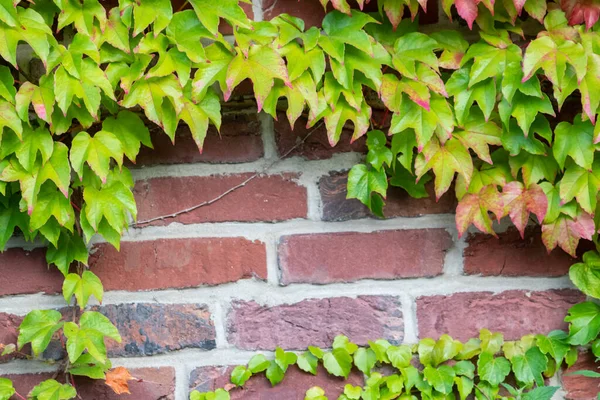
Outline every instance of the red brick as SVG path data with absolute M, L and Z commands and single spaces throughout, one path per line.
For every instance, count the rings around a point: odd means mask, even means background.
M 556 329 L 567 329 L 567 324 L 563 321 L 568 309 L 577 303 L 584 300 L 585 296 L 577 290 L 554 290 L 531 292 L 514 290 L 495 294 L 488 292 L 458 293 L 447 296 L 441 296 L 421 297 L 417 299 L 417 313 L 419 332 L 421 338 L 429 337 L 438 338 L 443 334 L 448 334 L 457 339 L 465 341 L 472 337 L 478 337 L 480 329 L 486 328 L 494 332 L 500 332 L 504 334 L 506 340 L 515 340 L 527 334 L 547 333 Z
M 500 275 L 505 276 L 561 276 L 567 274 L 570 266 L 576 261 L 561 249 L 555 249 L 549 255 L 541 239 L 541 231 L 539 227 L 527 227 L 525 234 L 525 239 L 521 238 L 519 233 L 516 229 L 511 227 L 506 232 L 499 234 L 499 238 L 480 233 L 470 234 L 467 239 L 467 246 L 463 252 L 464 256 L 465 274 L 478 274 L 486 276 Z
M 307 136 L 310 131 L 313 131 L 304 143 L 295 148 L 287 157 L 300 156 L 309 160 L 330 158 L 337 153 L 356 151 L 357 152 L 366 152 L 366 146 L 364 138 L 359 139 L 353 143 L 349 143 L 353 132 L 347 129 L 343 130 L 340 141 L 335 147 L 331 147 L 328 140 L 325 126 L 323 125 L 317 128 L 306 128 L 306 119 L 302 117 L 297 120 L 292 130 L 285 113 L 278 113 L 278 118 L 274 124 L 278 154 L 282 156 L 285 154 Z
M 316 376 L 301 371 L 295 365 L 288 369 L 284 380 L 278 385 L 273 388 L 264 376 L 254 376 L 241 388 L 236 388 L 230 391 L 231 400 L 260 400 L 271 399 L 304 400 L 306 391 L 311 387 L 318 386 L 322 388 L 330 399 L 336 399 L 342 394 L 345 385 L 350 384 L 361 387 L 364 383 L 361 374 L 354 370 L 347 380 L 329 375 L 321 365 Z M 190 390 L 197 390 L 201 392 L 213 391 L 226 385 L 230 382 L 230 375 L 233 367 L 227 366 L 212 366 L 198 368 L 192 371 L 190 378 Z
M 256 114 L 241 113 L 223 114 L 223 122 L 219 133 L 215 127 L 211 125 L 204 143 L 203 152 L 200 153 L 196 144 L 193 139 L 188 126 L 184 124 L 180 125 L 177 131 L 174 145 L 168 136 L 159 128 L 155 126 L 151 131 L 151 137 L 154 149 L 143 146 L 136 160 L 137 166 L 143 166 L 160 164 L 207 163 L 238 163 L 255 161 L 263 156 L 263 144 L 261 136 L 261 126 Z
M 347 173 L 334 172 L 322 177 L 319 181 L 319 186 L 323 207 L 323 220 L 330 221 L 338 221 L 363 218 L 372 216 L 369 210 L 356 199 L 346 199 L 347 193 Z M 454 193 L 447 193 L 436 203 L 433 185 L 427 185 L 426 187 L 430 195 L 428 198 L 418 199 L 413 198 L 402 188 L 390 186 L 385 201 L 384 214 L 386 218 L 397 217 L 414 217 L 429 214 L 435 214 L 454 213 L 456 208 L 456 201 Z
M 294 182 L 298 175 L 285 174 L 259 177 L 249 182 L 245 186 L 230 193 L 212 204 L 168 220 L 154 222 L 153 225 L 164 225 L 173 222 L 188 224 L 193 223 L 234 221 L 253 222 L 263 221 L 272 222 L 296 218 L 305 218 L 307 213 L 307 198 L 306 189 Z M 200 177 L 156 178 L 137 182 L 134 191 L 138 206 L 138 220 L 143 220 L 176 212 L 215 198 L 235 186 L 240 184 L 253 174 L 246 174 Z
M 107 244 L 98 245 L 90 260 L 91 270 L 100 277 L 106 290 L 123 290 L 132 291 L 192 287 L 203 285 L 215 285 L 250 278 L 267 279 L 265 243 L 251 241 L 241 238 L 195 238 L 193 239 L 161 239 L 153 241 L 131 242 L 122 242 L 120 251 Z
M 110 356 L 145 356 L 170 352 L 188 348 L 198 348 L 204 350 L 210 350 L 216 348 L 215 337 L 215 330 L 210 313 L 205 305 L 191 304 L 121 304 L 101 306 L 97 309 L 111 320 L 118 329 L 122 337 L 121 345 L 107 338 L 107 348 Z
M 18 335 L 18 328 L 22 320 L 22 317 L 17 316 L 0 312 L 0 344 L 6 345 L 11 344 L 16 344 Z M 0 356 L 0 364 L 14 358 L 14 355 L 8 355 L 4 356 Z
M 392 279 L 436 276 L 442 273 L 445 253 L 452 244 L 451 235 L 443 229 L 423 229 L 421 230 L 402 230 L 367 233 L 336 233 L 296 235 L 283 237 L 279 247 L 279 257 L 283 283 L 320 283 L 345 282 L 368 278 L 375 279 Z M 385 242 L 390 247 L 382 247 Z
M 330 347 L 335 336 L 343 334 L 359 344 L 366 344 L 368 340 L 384 338 L 396 343 L 403 340 L 403 318 L 398 298 L 389 296 L 361 296 L 357 298 L 343 297 L 305 300 L 298 303 L 275 306 L 262 306 L 253 301 L 235 301 L 228 316 L 228 338 L 230 343 L 241 349 L 250 350 L 273 350 L 278 346 L 288 349 L 304 349 L 310 345 Z
M 566 400 L 597 400 L 597 395 L 600 391 L 600 379 L 596 378 L 592 378 L 576 375 L 568 375 L 571 373 L 582 370 L 588 370 L 596 372 L 600 372 L 598 369 L 598 365 L 595 361 L 595 358 L 591 352 L 583 353 L 583 352 L 579 354 L 579 360 L 570 368 L 565 371 L 562 375 L 562 386 L 567 393 L 565 397 Z
M 11 248 L 0 254 L 0 296 L 20 294 L 26 294 L 43 292 L 52 294 L 60 292 L 62 287 L 63 277 L 61 273 L 54 267 L 49 268 L 45 258 L 45 249 L 40 248 L 29 252 L 22 249 L 15 248 Z
M 132 399 L 155 400 L 173 400 L 175 391 L 175 372 L 173 368 L 167 367 L 159 368 L 143 368 L 131 369 L 130 372 L 137 380 L 133 380 L 128 382 L 131 393 L 128 397 Z M 103 380 L 93 380 L 83 377 L 76 377 L 76 387 L 79 395 L 86 400 L 116 400 L 123 399 L 123 395 L 117 395 L 109 387 L 105 385 Z M 30 392 L 32 388 L 41 382 L 48 379 L 52 379 L 53 374 L 49 373 L 37 374 L 9 375 L 2 376 L 13 381 L 14 386 L 18 393 L 25 397 Z M 62 383 L 66 382 L 64 376 L 59 376 L 55 379 Z

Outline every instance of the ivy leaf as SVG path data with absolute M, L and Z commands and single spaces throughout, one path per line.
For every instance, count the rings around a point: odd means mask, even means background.
M 87 270 L 80 275 L 72 273 L 67 275 L 63 283 L 62 289 L 65 300 L 69 305 L 72 297 L 74 295 L 82 311 L 85 308 L 92 294 L 101 304 L 104 292 L 103 286 L 99 278 L 95 274 Z
M 571 307 L 565 321 L 569 323 L 569 337 L 567 338 L 567 342 L 572 345 L 586 345 L 596 338 L 600 332 L 600 306 L 592 302 L 583 302 Z
M 513 370 L 518 381 L 529 385 L 535 383 L 539 386 L 544 386 L 544 381 L 542 374 L 545 370 L 547 366 L 547 357 L 542 353 L 538 347 L 534 346 L 528 350 L 524 355 L 516 355 L 510 360 L 513 365 Z
M 505 127 L 502 133 L 502 146 L 509 151 L 511 156 L 516 156 L 523 150 L 531 154 L 540 155 L 546 155 L 546 146 L 537 138 L 535 134 L 530 134 L 526 137 L 522 130 L 514 119 L 510 119 L 509 125 Z M 538 114 L 530 129 L 533 132 L 538 134 L 545 139 L 548 138 L 552 139 L 552 131 L 548 122 L 547 119 L 540 114 Z
M 0 20 L 4 23 L 11 27 L 17 27 L 17 18 L 18 20 L 16 4 L 11 1 L 5 0 L 0 1 Z
M 40 80 L 41 82 L 39 87 L 29 82 L 26 82 L 21 85 L 15 97 L 15 108 L 21 120 L 28 120 L 29 105 L 33 105 L 34 110 L 39 118 L 50 124 L 52 120 L 51 117 L 55 100 L 52 81 L 48 79 L 44 80 L 44 76 Z
M 505 98 L 499 103 L 498 108 L 501 118 L 505 126 L 509 126 L 510 115 L 516 119 L 519 126 L 523 131 L 526 137 L 527 135 L 528 137 L 531 126 L 540 112 L 554 116 L 555 114 L 550 100 L 545 93 L 542 98 L 535 96 L 530 96 L 523 94 L 520 92 L 516 92 L 513 98 L 512 104 L 509 104 Z
M 190 2 L 200 21 L 209 32 L 215 36 L 218 34 L 218 26 L 221 18 L 226 19 L 231 25 L 235 25 L 246 28 L 251 28 L 246 15 L 240 6 L 238 0 L 224 0 L 220 1 L 206 0 L 191 0 Z
M 220 43 L 217 42 L 210 45 L 205 48 L 206 57 L 211 63 L 203 63 L 199 64 L 192 83 L 192 92 L 195 97 L 202 98 L 207 89 L 214 83 L 218 82 L 222 92 L 227 92 L 227 86 L 226 79 L 229 65 L 234 56 L 231 52 Z
M 489 211 L 493 212 L 498 220 L 504 215 L 504 205 L 502 197 L 494 185 L 483 187 L 477 194 L 468 193 L 460 200 L 456 210 L 456 223 L 459 234 L 461 238 L 471 224 L 475 225 L 480 231 L 495 235 L 492 226 L 492 222 L 489 215 Z
M 590 215 L 584 212 L 582 212 L 574 218 L 561 214 L 554 222 L 542 224 L 542 240 L 549 252 L 558 245 L 566 252 L 575 258 L 576 256 L 576 251 L 580 238 L 588 240 L 592 240 L 592 235 L 595 233 L 594 222 Z
M 186 10 L 175 13 L 168 26 L 166 32 L 167 37 L 175 44 L 180 51 L 185 53 L 193 63 L 202 63 L 206 61 L 206 54 L 204 48 L 199 42 L 205 38 L 212 38 L 212 34 L 206 29 L 198 19 L 193 10 Z
M 252 375 L 252 372 L 244 366 L 237 366 L 231 373 L 231 382 L 237 386 L 243 386 Z
M 55 332 L 61 328 L 63 324 L 61 321 L 62 315 L 57 310 L 33 310 L 26 315 L 19 327 L 18 348 L 22 349 L 25 344 L 30 343 L 35 356 L 41 354 L 47 347 Z
M 407 367 L 411 364 L 412 358 L 412 350 L 409 346 L 405 345 L 399 346 L 391 346 L 385 351 L 392 365 L 393 366 L 398 369 Z
M 368 207 L 371 208 L 372 204 L 372 194 L 377 193 L 384 197 L 386 196 L 388 184 L 385 170 L 378 171 L 363 164 L 356 164 L 350 171 L 348 177 L 348 191 L 347 198 L 349 199 L 354 198 L 359 200 Z
M 78 261 L 87 266 L 88 260 L 88 251 L 82 238 L 78 235 L 70 235 L 63 231 L 60 236 L 57 246 L 50 245 L 46 253 L 46 259 L 49 264 L 55 264 L 65 277 L 68 273 L 69 268 L 72 262 Z
M 21 121 L 16 113 L 15 106 L 10 103 L 0 99 L 0 142 L 2 139 L 2 130 L 7 127 L 13 130 L 17 136 L 21 139 L 23 130 Z
M 473 380 L 465 376 L 457 376 L 454 380 L 461 400 L 466 400 L 473 390 L 474 384 Z
M 91 330 L 81 329 L 74 322 L 67 322 L 64 327 L 64 334 L 67 339 L 66 348 L 70 361 L 75 362 L 82 354 L 86 350 L 97 362 L 104 363 L 107 361 L 106 347 L 101 333 Z
M 108 29 L 106 29 L 103 36 L 102 36 L 105 41 L 116 48 L 121 50 L 127 53 L 131 53 L 129 36 L 130 36 L 129 29 L 123 22 L 118 8 L 112 8 L 109 13 L 109 17 L 107 24 Z
M 75 170 L 81 178 L 83 175 L 83 166 L 86 162 L 90 167 L 105 184 L 110 168 L 110 158 L 114 159 L 120 167 L 123 162 L 123 149 L 120 141 L 114 134 L 106 131 L 99 131 L 92 137 L 86 132 L 79 132 L 73 140 L 70 155 L 70 160 L 74 170 Z
M 479 158 L 490 164 L 493 164 L 489 151 L 489 145 L 493 145 L 498 146 L 502 144 L 501 136 L 502 132 L 501 128 L 491 121 L 486 121 L 481 112 L 476 111 L 472 111 L 461 130 L 453 131 L 453 137 L 457 138 L 464 146 L 473 150 Z
M 167 0 L 145 0 L 138 3 L 133 1 L 133 11 L 134 27 L 133 36 L 136 36 L 141 33 L 151 24 L 153 24 L 153 31 L 155 36 L 157 35 L 168 26 L 173 16 L 173 12 L 171 2 Z
M 419 62 L 428 66 L 437 71 L 438 67 L 438 60 L 434 53 L 439 47 L 438 43 L 433 39 L 423 33 L 413 32 L 401 37 L 396 41 L 392 58 L 393 65 L 402 75 L 412 79 L 418 79 L 416 68 L 416 63 Z
M 368 348 L 363 348 L 361 347 L 355 352 L 354 357 L 354 363 L 358 369 L 366 375 L 370 375 L 372 370 L 377 362 L 377 358 L 375 353 L 372 349 Z
M 554 386 L 541 386 L 543 387 L 538 387 L 531 390 L 523 394 L 522 400 L 551 400 L 556 392 L 560 389 L 560 387 Z
M 18 26 L 13 27 L 4 24 L 0 25 L 0 36 L 3 39 L 0 43 L 0 56 L 15 67 L 17 67 L 17 46 L 20 41 L 27 42 L 42 61 L 46 63 L 49 55 L 51 45 L 56 45 L 56 39 L 52 36 L 52 31 L 41 15 L 31 8 L 27 8 L 17 7 Z M 20 27 L 28 27 L 24 30 Z
M 425 148 L 423 152 L 417 156 L 415 163 L 415 171 L 419 180 L 428 170 L 433 170 L 435 177 L 435 186 L 436 198 L 439 199 L 449 188 L 453 180 L 455 173 L 461 174 L 467 182 L 470 182 L 473 172 L 473 166 L 471 157 L 467 149 L 456 139 L 449 139 L 442 147 L 437 140 L 431 141 Z
M 565 204 L 575 198 L 583 210 L 591 214 L 595 213 L 597 202 L 597 196 L 600 189 L 600 161 L 595 161 L 590 171 L 575 164 L 572 164 L 567 167 L 564 175 L 560 182 L 560 199 Z
M 68 400 L 76 397 L 77 393 L 74 387 L 69 384 L 61 384 L 55 380 L 51 379 L 45 381 L 34 387 L 31 391 L 28 396 L 33 399 L 40 400 Z
M 504 185 L 502 193 L 502 200 L 504 204 L 505 213 L 509 215 L 512 221 L 520 232 L 522 238 L 524 238 L 524 232 L 529 220 L 530 213 L 534 213 L 540 222 L 544 220 L 548 207 L 548 200 L 545 193 L 540 186 L 533 184 L 526 188 L 523 184 L 517 181 L 513 181 Z
M 288 87 L 280 82 L 275 83 L 273 89 L 268 96 L 263 106 L 265 111 L 275 118 L 277 117 L 278 99 L 283 96 L 287 98 L 287 102 L 288 108 L 286 113 L 291 126 L 294 126 L 297 119 L 301 116 L 305 109 L 305 104 L 309 104 L 310 112 L 309 119 L 314 119 L 319 108 L 319 100 L 315 83 L 310 72 L 306 72 L 292 82 L 292 88 Z
M 462 60 L 463 64 L 472 59 L 474 60 L 470 73 L 469 87 L 470 87 L 489 78 L 495 78 L 503 74 L 508 64 L 512 62 L 520 62 L 521 58 L 521 49 L 516 45 L 512 44 L 505 48 L 500 48 L 481 42 L 471 45 Z
M 481 379 L 488 382 L 493 386 L 498 386 L 508 375 L 511 370 L 511 364 L 505 357 L 494 357 L 491 353 L 484 352 L 479 357 L 477 365 L 480 378 Z
M 282 381 L 285 373 L 281 368 L 275 361 L 271 361 L 270 365 L 269 366 L 266 371 L 266 376 L 267 378 L 270 382 L 273 387 Z
M 477 4 L 479 3 L 475 0 L 456 0 L 454 3 L 456 7 L 458 13 L 467 23 L 469 29 L 473 29 L 473 23 L 478 15 L 478 9 Z
M 49 161 L 54 148 L 54 142 L 49 131 L 43 127 L 39 127 L 34 130 L 26 126 L 23 132 L 23 135 L 21 143 L 15 154 L 21 165 L 28 171 L 32 171 L 39 152 L 43 164 Z
M 82 33 L 88 36 L 92 36 L 94 28 L 94 21 L 97 20 L 102 31 L 105 29 L 107 19 L 104 7 L 96 0 L 62 0 L 60 3 L 61 13 L 59 14 L 57 30 L 60 30 L 67 25 L 74 24 L 77 31 Z
M 330 12 L 325 17 L 322 24 L 325 35 L 321 35 L 318 40 L 319 46 L 330 56 L 339 62 L 344 63 L 346 43 L 372 56 L 373 56 L 373 50 L 370 36 L 362 30 L 365 25 L 371 23 L 377 23 L 377 21 L 367 14 L 352 10 L 350 16 L 337 11 Z
M 148 129 L 138 115 L 129 111 L 125 110 L 118 113 L 116 118 L 112 117 L 106 118 L 103 122 L 102 127 L 102 131 L 110 133 L 120 140 L 123 153 L 133 162 L 134 162 L 142 144 L 152 149 L 153 147 Z
M 298 356 L 297 363 L 298 367 L 303 371 L 310 373 L 317 376 L 318 358 L 308 351 L 307 351 L 302 354 Z
M 594 159 L 593 134 L 594 128 L 590 121 L 582 121 L 580 114 L 574 119 L 574 123 L 562 122 L 557 125 L 555 129 L 555 140 L 552 148 L 554 156 L 561 169 L 564 168 L 566 157 L 569 156 L 574 160 L 576 164 L 583 168 L 590 170 Z
M 0 97 L 13 104 L 15 103 L 16 89 L 14 86 L 14 80 L 12 76 L 9 68 L 5 66 L 0 66 Z M 0 16 L 2 13 L 2 2 L 0 2 Z
M 434 347 L 432 351 L 432 361 L 434 366 L 437 366 L 444 362 L 454 358 L 458 354 L 459 354 L 462 348 L 462 344 L 448 335 L 444 334 L 439 338 Z
M 570 347 L 566 342 L 568 335 L 563 331 L 554 330 L 547 335 L 536 335 L 536 344 L 543 353 L 552 357 L 556 362 L 557 366 L 561 365 L 570 348 Z
M 596 298 L 600 298 L 600 257 L 597 252 L 589 251 L 583 255 L 583 262 L 572 265 L 569 271 L 569 276 L 574 284 L 582 291 L 589 296 Z
M 323 364 L 326 370 L 331 374 L 335 376 L 341 377 L 348 378 L 352 367 L 352 357 L 345 348 L 338 348 L 324 354 L 323 359 Z
M 108 184 L 99 190 L 90 186 L 85 186 L 83 196 L 85 203 L 85 213 L 88 223 L 97 231 L 103 217 L 115 231 L 120 232 L 127 226 L 128 222 L 127 218 L 130 213 L 135 218 L 137 214 L 137 210 L 134 197 L 130 189 L 123 183 L 119 181 L 113 181 Z
M 229 65 L 226 76 L 227 90 L 224 94 L 226 102 L 229 98 L 234 88 L 242 81 L 248 78 L 252 81 L 259 111 L 262 109 L 263 103 L 273 87 L 275 78 L 280 79 L 287 85 L 291 87 L 285 63 L 279 54 L 269 46 L 252 45 L 250 48 L 246 57 L 240 50 Z
M 426 366 L 423 371 L 425 378 L 435 389 L 437 391 L 444 394 L 451 394 L 454 383 L 455 373 L 451 366 L 443 365 L 438 367 Z
M 11 381 L 8 379 L 4 378 L 0 378 L 0 399 L 5 400 L 9 400 L 13 395 L 16 392 Z
M 66 227 L 71 232 L 75 221 L 75 215 L 69 199 L 59 192 L 55 186 L 51 184 L 44 184 L 41 188 L 33 211 L 30 216 L 30 230 L 36 230 L 42 228 L 52 216 L 60 226 Z M 55 246 L 58 244 L 53 242 Z
M 101 334 L 105 337 L 111 338 L 118 343 L 121 343 L 121 337 L 117 329 L 107 317 L 102 314 L 98 312 L 91 311 L 87 311 L 82 314 L 80 320 L 80 325 L 81 329 L 93 330 Z
M 513 177 L 517 177 L 520 170 L 521 170 L 524 184 L 527 186 L 537 183 L 544 179 L 548 180 L 550 182 L 554 182 L 558 170 L 558 166 L 554 158 L 550 156 L 536 155 L 530 154 L 526 152 L 521 152 L 518 156 L 509 158 L 509 164 Z

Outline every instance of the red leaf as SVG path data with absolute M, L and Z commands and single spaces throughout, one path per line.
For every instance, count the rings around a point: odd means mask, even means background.
M 561 215 L 552 223 L 542 225 L 542 239 L 544 244 L 549 252 L 558 246 L 573 257 L 576 257 L 576 251 L 580 239 L 592 240 L 592 237 L 595 232 L 595 227 L 593 219 L 589 214 L 582 212 L 575 220 L 565 215 Z
M 510 217 L 512 221 L 519 231 L 523 239 L 524 233 L 529 217 L 530 213 L 534 213 L 537 217 L 539 221 L 543 221 L 547 212 L 548 204 L 547 197 L 542 189 L 537 184 L 532 184 L 529 188 L 525 188 L 522 183 L 516 181 L 506 184 L 503 188 L 502 197 L 505 211 Z
M 471 223 L 481 231 L 496 236 L 492 228 L 492 222 L 488 213 L 489 211 L 493 212 L 498 220 L 503 216 L 503 203 L 502 198 L 495 186 L 486 186 L 477 194 L 467 194 L 461 199 L 457 207 L 456 214 L 456 224 L 460 238 L 468 228 Z
M 526 0 L 513 0 L 513 2 L 517 11 L 517 14 L 521 16 L 522 10 L 526 2 Z
M 475 0 L 456 0 L 455 5 L 457 9 L 458 13 L 462 18 L 466 20 L 470 30 L 473 28 L 473 23 L 477 17 L 478 13 L 478 5 L 479 1 Z
M 585 23 L 587 29 L 590 29 L 598 20 L 600 16 L 600 3 L 596 0 L 561 0 L 561 7 L 566 14 L 570 25 L 573 25 Z

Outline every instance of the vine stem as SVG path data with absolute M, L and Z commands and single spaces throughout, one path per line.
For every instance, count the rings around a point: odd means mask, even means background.
M 474 383 L 474 387 L 478 390 L 479 390 L 482 395 L 488 400 L 491 400 L 488 396 L 478 385 Z
M 23 400 L 27 400 L 26 398 L 17 392 L 15 391 L 14 395 L 18 397 L 19 399 Z
M 324 124 L 320 122 L 304 136 L 302 140 L 301 140 L 292 147 L 278 159 L 265 166 L 260 172 L 257 172 L 240 183 L 228 189 L 219 195 L 211 199 L 185 209 L 180 210 L 171 214 L 155 217 L 145 220 L 132 223 L 130 226 L 140 226 L 156 221 L 174 218 L 180 215 L 189 213 L 205 206 L 208 206 L 220 200 L 235 191 L 245 186 L 253 180 L 265 173 L 288 156 L 301 145 L 305 143 L 310 136 Z

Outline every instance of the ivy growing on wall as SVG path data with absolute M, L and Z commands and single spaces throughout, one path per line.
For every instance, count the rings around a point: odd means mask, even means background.
M 136 216 L 133 182 L 124 160 L 135 161 L 142 145 L 152 147 L 147 123 L 158 125 L 173 141 L 179 122 L 187 124 L 201 152 L 209 124 L 221 127 L 220 106 L 243 80 L 251 80 L 258 110 L 274 115 L 283 106 L 292 125 L 303 115 L 311 127 L 324 120 L 330 144 L 336 146 L 345 127 L 353 130 L 352 140 L 367 136 L 368 153 L 364 164 L 356 165 L 349 173 L 348 195 L 367 205 L 376 215 L 382 215 L 388 185 L 403 187 L 413 197 L 426 197 L 425 184 L 432 179 L 438 200 L 452 188 L 459 201 L 455 220 L 461 236 L 472 225 L 493 235 L 493 220 L 507 216 L 522 234 L 529 223 L 542 224 L 542 238 L 549 251 L 558 247 L 575 257 L 580 239 L 598 241 L 597 193 L 600 188 L 600 160 L 595 153 L 600 141 L 600 127 L 596 122 L 600 100 L 600 39 L 595 27 L 600 8 L 595 2 L 569 0 L 558 3 L 535 0 L 516 1 L 443 0 L 442 7 L 450 17 L 455 10 L 471 29 L 476 25 L 479 39 L 467 41 L 458 30 L 420 33 L 414 20 L 402 18 L 406 6 L 414 19 L 424 0 L 380 0 L 379 13 L 367 14 L 352 9 L 346 0 L 331 0 L 336 10 L 327 14 L 320 28 L 305 29 L 303 20 L 285 14 L 261 23 L 248 20 L 237 0 L 189 0 L 190 9 L 174 12 L 170 0 L 119 1 L 119 6 L 106 11 L 97 0 L 39 0 L 34 3 L 0 0 L 0 249 L 15 235 L 48 243 L 47 260 L 65 275 L 63 293 L 71 311 L 35 310 L 23 319 L 17 344 L 3 344 L 0 351 L 7 355 L 30 343 L 34 357 L 42 354 L 55 333 L 63 337 L 68 357 L 60 366 L 66 376 L 81 375 L 104 380 L 118 392 L 125 391 L 129 373 L 123 369 L 112 369 L 106 353 L 105 340 L 121 341 L 118 331 L 104 315 L 85 309 L 91 296 L 102 301 L 103 285 L 87 266 L 90 240 L 97 235 L 118 248 L 122 233 Z M 583 303 L 569 311 L 570 332 L 555 332 L 504 343 L 501 336 L 484 330 L 479 338 L 462 344 L 446 336 L 437 341 L 426 339 L 414 346 L 394 346 L 382 340 L 360 349 L 341 336 L 329 352 L 314 348 L 299 356 L 279 349 L 273 362 L 257 355 L 248 366 L 235 369 L 232 382 L 241 386 L 253 374 L 264 371 L 273 384 L 279 382 L 291 363 L 313 374 L 320 361 L 332 375 L 347 377 L 353 365 L 369 377 L 365 388 L 347 387 L 342 399 L 439 398 L 464 398 L 473 392 L 477 398 L 547 399 L 555 392 L 542 381 L 564 364 L 571 365 L 576 357 L 575 346 L 593 343 L 600 329 L 600 311 L 594 303 Z M 571 268 L 570 278 L 587 295 L 600 298 L 600 255 L 594 250 Z M 73 385 L 48 379 L 27 395 L 32 399 L 69 399 L 77 396 Z M 0 400 L 18 396 L 9 380 L 0 379 Z M 226 399 L 227 391 L 192 395 L 192 399 Z M 222 20 L 233 27 L 233 44 L 218 31 Z M 399 373 L 384 377 L 373 368 L 388 363 Z M 27 53 L 42 62 L 43 74 L 33 74 Z M 324 399 L 321 389 L 312 388 L 306 399 Z M 504 385 L 508 374 L 514 374 L 517 385 Z M 374 118 L 373 109 L 385 110 L 381 122 Z M 423 371 L 410 364 L 416 353 Z

